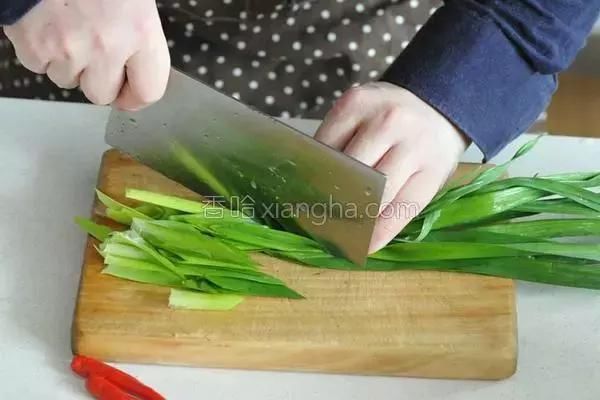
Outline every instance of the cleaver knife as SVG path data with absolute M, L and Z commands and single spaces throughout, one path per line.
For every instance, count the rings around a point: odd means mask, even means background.
M 385 183 L 385 176 L 377 171 L 254 109 L 172 68 L 165 96 L 160 101 L 140 111 L 126 112 L 112 109 L 106 129 L 106 142 L 169 178 L 204 196 L 205 200 L 243 213 L 272 227 L 281 228 L 313 238 L 334 254 L 343 257 L 359 266 L 364 266 Z

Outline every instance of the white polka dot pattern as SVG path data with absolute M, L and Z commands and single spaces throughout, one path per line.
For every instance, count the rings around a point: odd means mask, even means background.
M 161 0 L 158 5 L 174 66 L 191 74 L 222 91 L 270 114 L 284 117 L 297 116 L 321 118 L 333 102 L 349 87 L 379 78 L 408 44 L 410 40 L 441 4 L 441 0 L 391 0 L 387 1 L 359 0 L 275 0 L 250 2 L 238 0 Z M 32 90 L 41 98 L 82 101 L 84 95 L 78 90 L 59 90 L 44 76 L 31 73 L 18 66 L 10 43 L 0 35 L 0 96 Z M 5 70 L 14 70 L 19 73 L 6 74 Z

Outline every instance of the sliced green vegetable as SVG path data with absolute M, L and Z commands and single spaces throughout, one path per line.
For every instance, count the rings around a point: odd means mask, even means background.
M 139 189 L 127 188 L 125 194 L 125 196 L 130 199 L 140 201 L 149 204 L 162 207 L 176 210 L 188 213 L 203 213 L 208 205 L 201 202 L 163 194 Z
M 129 224 L 133 218 L 146 219 L 150 219 L 150 217 L 135 209 L 131 207 L 125 205 L 111 198 L 97 189 L 96 191 L 97 196 L 101 203 L 107 207 L 107 216 L 112 219 L 114 217 L 116 222 L 124 223 L 125 224 Z
M 214 284 L 222 288 L 230 291 L 236 293 L 258 296 L 271 297 L 283 297 L 295 299 L 300 299 L 304 297 L 292 289 L 282 285 L 264 284 L 264 283 L 247 280 L 234 279 L 226 277 L 211 276 L 206 278 L 208 280 Z
M 213 259 L 213 258 L 203 256 L 197 253 L 182 251 L 177 251 L 177 259 L 173 261 L 182 264 L 188 264 L 210 266 L 219 267 L 237 270 L 247 270 L 254 271 L 258 269 L 258 264 L 251 259 L 247 262 L 242 263 L 238 262 L 231 262 Z
M 111 228 L 104 225 L 100 225 L 89 219 L 80 217 L 75 217 L 75 221 L 78 226 L 84 231 L 98 240 L 103 241 L 107 239 L 112 232 Z
M 166 257 L 159 253 L 152 245 L 147 242 L 137 233 L 133 231 L 127 231 L 125 232 L 119 232 L 112 235 L 110 239 L 117 243 L 128 244 L 133 246 L 145 252 L 159 264 L 165 268 L 165 273 L 170 272 L 182 280 L 184 277 L 176 271 L 175 265 Z
M 108 255 L 104 257 L 105 265 L 115 267 L 121 267 L 140 270 L 149 271 L 165 274 L 164 268 L 159 264 L 151 260 L 134 259 L 130 258 L 122 257 L 114 255 Z M 171 277 L 171 274 L 166 274 L 170 277 Z M 182 281 L 178 281 L 177 280 L 178 284 Z
M 214 311 L 224 311 L 231 310 L 240 304 L 244 300 L 243 296 L 228 294 L 208 294 L 189 290 L 171 289 L 169 299 L 169 307 L 179 309 Z
M 264 225 L 254 224 L 222 224 L 209 227 L 216 236 L 258 247 L 265 249 L 292 251 L 320 251 L 321 247 L 317 242 L 306 237 L 283 231 L 275 230 Z
M 101 253 L 105 256 L 113 256 L 129 258 L 147 261 L 155 261 L 154 257 L 150 255 L 145 251 L 141 250 L 137 247 L 130 245 L 122 243 L 118 243 L 114 241 L 105 241 L 100 247 Z
M 106 274 L 120 278 L 138 282 L 171 287 L 183 287 L 182 281 L 178 279 L 171 274 L 161 272 L 115 265 L 108 265 L 102 270 L 102 274 Z
M 474 273 L 550 284 L 600 289 L 600 243 L 571 243 L 563 238 L 600 238 L 600 177 L 600 172 L 578 172 L 541 177 L 500 179 L 511 162 L 527 153 L 538 139 L 523 145 L 507 163 L 462 177 L 473 181 L 459 185 L 455 180 L 436 196 L 429 206 L 416 218 L 387 246 L 367 259 L 365 268 L 360 268 L 343 258 L 330 254 L 314 240 L 294 233 L 292 228 L 267 227 L 240 213 L 217 206 L 137 189 L 128 189 L 127 197 L 144 203 L 135 208 L 128 207 L 99 192 L 98 196 L 107 207 L 106 215 L 131 227 L 128 231 L 118 233 L 84 218 L 75 220 L 86 231 L 103 242 L 97 247 L 106 265 L 103 273 L 135 281 L 172 287 L 173 304 L 192 309 L 231 309 L 245 296 L 261 296 L 297 299 L 303 297 L 277 278 L 262 272 L 248 252 L 256 251 L 312 267 L 345 270 L 397 271 L 412 269 Z M 526 220 L 522 217 L 534 217 L 543 214 L 562 214 L 571 218 Z M 206 174 L 195 160 L 188 160 L 200 175 Z
M 254 252 L 259 251 L 265 249 L 262 246 L 249 244 L 221 238 L 221 240 L 230 245 L 235 247 L 240 250 L 248 252 Z
M 257 271 L 239 271 L 223 268 L 186 264 L 177 265 L 177 270 L 187 276 L 203 277 L 210 280 L 212 277 L 223 278 L 230 278 L 238 280 L 244 280 L 273 285 L 285 285 L 282 281 L 276 278 Z
M 225 290 L 214 284 L 206 280 L 202 280 L 197 283 L 197 287 L 194 289 L 202 292 L 212 294 L 227 294 L 232 292 Z
M 143 204 L 135 208 L 136 210 L 148 216 L 153 219 L 167 219 L 171 216 L 178 215 L 182 212 L 181 211 L 169 208 L 159 206 L 152 204 Z
M 175 269 L 179 274 L 188 277 L 200 278 L 221 277 L 253 281 L 266 284 L 281 285 L 285 284 L 278 279 L 258 271 L 247 270 L 243 271 L 203 265 L 185 264 L 176 264 Z M 112 254 L 108 254 L 105 258 L 105 263 L 110 266 L 116 266 L 155 272 L 164 273 L 163 267 L 159 264 L 150 260 L 137 259 L 124 257 Z
M 242 265 L 251 266 L 255 265 L 248 255 L 248 254 L 216 238 L 204 234 L 188 224 L 169 220 L 153 221 L 139 220 L 135 219 L 130 228 L 153 245 L 173 252 L 177 254 L 182 251 L 200 256 L 212 260 Z
M 108 207 L 105 211 L 105 215 L 110 219 L 116 222 L 120 223 L 124 225 L 128 225 L 131 224 L 132 218 L 131 214 L 126 211 L 113 209 Z
M 206 233 L 212 233 L 210 227 L 222 224 L 229 225 L 239 223 L 251 223 L 256 224 L 254 220 L 248 217 L 244 216 L 241 212 L 225 209 L 219 206 L 208 206 L 203 213 L 177 215 L 170 218 L 172 220 L 180 222 L 184 222 L 192 225 Z

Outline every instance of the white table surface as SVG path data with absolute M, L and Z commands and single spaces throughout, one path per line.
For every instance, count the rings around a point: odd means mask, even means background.
M 70 373 L 70 327 L 79 277 L 85 236 L 72 222 L 73 216 L 89 214 L 101 153 L 107 148 L 103 141 L 103 128 L 108 109 L 93 106 L 4 99 L 0 99 L 0 399 L 13 400 L 46 399 L 72 400 L 89 398 L 83 388 L 83 382 Z M 597 400 L 600 393 L 600 292 L 526 284 L 518 284 L 519 361 L 517 373 L 510 379 L 498 382 L 458 381 L 242 371 L 131 365 L 119 365 L 174 400 L 200 398 L 213 400 L 228 399 L 260 400 L 359 399 L 560 399 Z M 511 175 L 518 175 L 600 169 L 600 140 L 563 137 L 547 137 L 541 141 L 536 149 L 511 169 Z M 508 147 L 495 161 L 506 159 L 525 138 L 523 137 Z M 301 129 L 309 131 L 316 126 L 314 122 L 299 121 L 294 123 Z M 466 161 L 479 161 L 480 156 L 475 148 L 465 154 Z

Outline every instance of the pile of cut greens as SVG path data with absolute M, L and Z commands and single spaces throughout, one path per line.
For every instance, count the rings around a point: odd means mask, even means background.
M 600 187 L 600 172 L 571 173 L 541 177 L 502 178 L 511 162 L 527 153 L 536 144 L 537 138 L 521 147 L 509 162 L 482 171 L 478 170 L 451 183 L 386 247 L 368 258 L 365 269 L 376 271 L 415 269 L 474 273 L 556 285 L 600 289 L 600 194 L 593 189 Z M 87 219 L 77 218 L 78 225 L 101 242 L 97 248 L 104 259 L 105 267 L 103 273 L 128 280 L 171 287 L 170 306 L 180 308 L 222 310 L 233 308 L 243 300 L 243 296 L 265 296 L 297 299 L 303 297 L 280 280 L 261 271 L 259 266 L 249 255 L 255 251 L 311 267 L 351 270 L 360 268 L 348 261 L 330 254 L 312 239 L 263 225 L 237 212 L 210 204 L 137 189 L 126 189 L 126 198 L 140 202 L 139 207 L 128 207 L 97 191 L 98 198 L 106 207 L 106 217 L 129 227 L 123 231 L 116 231 Z

